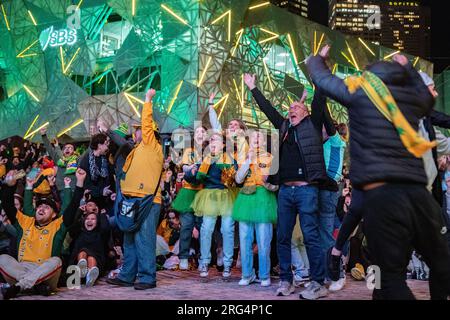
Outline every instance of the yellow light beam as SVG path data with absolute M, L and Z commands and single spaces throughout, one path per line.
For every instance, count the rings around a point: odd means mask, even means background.
M 415 67 L 419 60 L 419 55 L 418 57 L 416 57 L 415 61 L 414 59 L 413 67 Z
M 34 99 L 35 100 L 38 102 L 40 102 L 38 98 L 33 93 L 26 85 L 23 85 L 24 89 L 29 93 L 27 94 L 30 94 Z
M 29 135 L 24 136 L 24 139 L 27 139 L 32 136 L 36 133 L 40 131 L 43 128 L 49 125 L 49 122 L 47 122 L 45 123 L 33 131 L 28 134 Z
M 335 74 L 336 70 L 338 65 L 336 64 L 334 64 L 332 72 L 332 74 Z
M 141 116 L 138 110 L 134 104 L 128 96 L 127 94 L 124 94 L 124 96 L 127 100 L 130 105 L 135 113 L 138 117 L 139 118 L 141 118 Z
M 292 54 L 294 58 L 295 64 L 298 65 L 298 62 L 294 47 L 290 34 L 288 33 L 287 37 L 291 50 Z
M 186 25 L 188 25 L 188 21 L 184 19 L 179 16 L 173 11 L 165 5 L 163 4 L 161 4 L 161 7 L 177 19 L 181 22 Z
M 229 10 L 225 12 L 220 16 L 210 23 L 213 24 L 214 24 L 223 18 L 230 13 L 231 10 Z
M 213 107 L 214 108 L 216 108 L 226 97 L 227 96 L 223 96 L 220 100 L 219 98 L 219 101 L 214 104 Z
M 28 57 L 35 56 L 38 54 L 36 53 L 30 53 L 32 54 L 21 55 L 20 58 L 24 58 Z
M 260 28 L 260 30 L 267 33 L 272 35 L 273 36 L 266 39 L 260 40 L 259 43 L 261 44 L 272 40 L 279 37 L 279 34 L 273 32 L 263 28 Z
M 132 0 L 132 16 L 135 16 L 136 11 L 135 8 L 136 10 L 136 5 L 135 0 Z
M 228 15 L 228 41 L 231 41 L 231 10 L 229 10 L 227 11 L 217 18 L 212 22 L 211 23 L 211 24 L 215 24 L 216 23 L 223 18 Z
M 272 91 L 274 90 L 274 89 L 270 75 L 270 73 L 268 69 L 267 65 L 263 59 L 264 70 L 265 68 L 266 75 L 268 78 L 269 84 Z
M 222 108 L 218 116 L 218 118 L 219 120 L 225 108 L 225 106 L 227 102 L 229 95 L 228 93 L 225 97 L 225 100 L 222 106 Z
M 356 68 L 356 67 L 347 55 L 345 55 L 345 53 L 341 51 L 341 53 L 347 60 L 352 66 Z
M 80 1 L 77 6 L 77 11 L 79 9 L 84 0 L 80 0 Z
M 126 92 L 123 93 L 126 95 L 131 99 L 143 105 L 145 102 L 142 100 Z
M 37 40 L 35 41 L 22 51 L 15 57 L 19 58 L 23 58 L 24 57 L 23 54 L 36 44 L 39 40 Z M 35 55 L 37 55 L 36 53 Z M 28 54 L 27 56 L 29 56 Z
M 233 79 L 233 83 L 236 91 L 236 95 L 240 104 L 241 106 L 242 104 L 240 95 L 240 91 L 234 78 Z
M 360 69 L 355 58 L 351 49 L 347 41 L 346 40 L 346 44 L 351 57 L 357 70 L 361 70 Z
M 384 57 L 384 60 L 388 59 L 396 54 L 400 53 L 400 51 L 396 51 Z
M 7 17 L 5 9 L 3 5 L 4 4 L 1 4 L 1 8 L 2 8 L 3 15 L 7 29 L 9 30 L 7 31 L 10 31 L 10 27 Z
M 241 107 L 243 111 L 245 105 L 244 94 L 244 76 L 242 73 L 241 80 L 241 102 L 242 104 Z
M 317 31 L 314 31 L 314 41 L 313 48 L 313 52 L 316 52 L 317 36 Z
M 63 51 L 62 46 L 59 47 L 60 53 L 61 65 L 63 73 L 64 73 L 65 68 L 65 64 L 63 55 Z
M 197 86 L 198 87 L 200 87 L 202 83 L 207 70 L 211 62 L 212 58 L 211 56 L 210 56 L 207 61 L 206 65 L 202 73 L 198 83 Z
M 370 48 L 362 39 L 358 37 L 358 39 L 370 53 L 374 56 L 376 56 L 376 55 Z
M 31 11 L 29 10 L 28 9 L 28 13 L 34 25 L 37 26 L 37 23 Z
M 249 10 L 253 10 L 261 7 L 266 6 L 270 4 L 270 2 L 265 2 L 255 5 L 254 5 L 250 7 L 249 6 Z
M 60 137 L 71 130 L 79 125 L 85 121 L 83 119 L 79 119 L 67 128 L 63 130 L 59 133 L 57 135 L 58 139 Z
M 78 48 L 74 55 L 69 62 L 63 72 L 64 74 L 67 73 L 67 72 L 75 58 L 78 54 L 81 48 Z
M 318 52 L 322 43 L 325 33 L 322 33 L 319 43 L 316 48 L 314 55 L 317 55 Z
M 27 136 L 28 134 L 31 130 L 38 119 L 39 117 L 39 113 L 34 119 L 26 132 L 24 136 Z
M 176 89 L 173 99 L 171 101 L 167 111 L 167 114 L 171 114 L 170 113 L 175 102 L 177 98 L 181 88 L 183 84 L 183 80 L 181 80 Z
M 232 50 L 231 55 L 234 56 L 234 54 L 240 42 L 242 36 L 244 32 L 244 29 L 239 30 L 236 34 L 239 34 L 239 36 L 235 45 L 233 49 Z

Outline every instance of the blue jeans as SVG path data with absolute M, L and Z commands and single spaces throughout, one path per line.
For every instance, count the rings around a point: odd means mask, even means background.
M 323 254 L 323 261 L 324 265 L 327 265 L 327 252 L 330 247 L 334 246 L 335 240 L 333 234 L 335 227 L 336 210 L 339 194 L 339 192 L 324 190 L 319 190 L 319 229 Z
M 139 283 L 143 283 L 152 284 L 156 283 L 156 230 L 160 212 L 160 204 L 153 204 L 149 203 L 146 209 L 151 210 L 149 214 L 142 224 L 139 230 L 134 233 L 124 233 L 124 241 L 123 245 L 124 249 L 124 257 L 123 268 L 117 277 L 121 280 L 129 283 L 133 283 L 137 279 Z
M 312 280 L 323 283 L 325 276 L 325 266 L 323 263 L 323 253 L 320 236 L 319 225 L 318 202 L 318 195 L 319 191 L 317 187 L 308 185 L 308 186 L 294 187 L 282 185 L 278 197 L 278 214 L 277 237 L 277 244 L 280 269 L 280 280 L 292 282 L 293 276 L 291 269 L 291 246 L 292 234 L 296 219 L 297 213 L 299 213 L 301 229 L 302 229 L 305 244 L 310 265 L 310 271 Z
M 212 234 L 213 234 L 217 218 L 217 217 L 204 216 L 200 232 L 200 249 L 201 255 L 200 260 L 201 264 L 205 265 L 209 265 L 211 261 L 211 248 Z M 221 226 L 221 230 L 223 241 L 224 267 L 231 267 L 233 261 L 234 247 L 234 221 L 231 216 L 222 216 Z
M 294 232 L 291 243 L 291 252 L 292 266 L 294 267 L 294 271 L 295 275 L 302 277 L 309 277 L 310 272 L 309 271 L 309 263 L 307 255 L 306 249 L 301 231 L 300 230 L 298 235 L 295 231 L 297 225 L 294 226 Z M 299 228 L 300 229 L 300 225 Z
M 239 231 L 241 255 L 242 273 L 242 278 L 251 278 L 254 273 L 253 266 L 253 247 L 254 233 L 256 230 L 256 237 L 258 249 L 259 279 L 265 280 L 270 278 L 270 253 L 273 228 L 271 223 L 253 223 L 239 222 Z
M 192 234 L 194 226 L 200 231 L 202 222 L 202 217 L 197 217 L 191 212 L 188 212 L 180 214 L 180 221 L 181 225 L 179 243 L 180 248 L 179 257 L 181 259 L 189 259 L 189 252 L 192 238 Z

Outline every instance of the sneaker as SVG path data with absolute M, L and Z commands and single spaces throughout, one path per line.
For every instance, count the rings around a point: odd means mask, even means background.
M 134 284 L 134 289 L 137 290 L 145 290 L 149 289 L 156 288 L 156 283 L 138 283 Z
M 263 287 L 267 287 L 271 286 L 271 279 L 269 278 L 267 279 L 261 280 L 261 286 Z
M 206 265 L 200 265 L 199 268 L 200 273 L 200 277 L 207 277 L 209 272 L 208 271 L 208 266 Z
M 5 285 L 1 287 L 1 293 L 3 297 L 4 300 L 7 300 L 15 298 L 21 291 L 21 290 L 20 286 L 12 285 Z
M 351 274 L 354 279 L 360 281 L 365 279 L 365 272 L 364 268 L 361 264 L 357 263 L 356 263 L 354 268 L 351 269 Z
M 241 279 L 238 284 L 241 286 L 246 286 L 256 281 L 256 277 L 255 274 L 251 274 L 253 275 L 249 278 L 241 278 Z
M 303 285 L 309 281 L 310 281 L 310 277 L 308 276 L 303 276 L 296 274 L 294 274 L 294 285 L 295 287 L 299 287 Z
M 117 277 L 112 279 L 108 279 L 105 281 L 109 284 L 119 286 L 125 287 L 129 287 L 133 286 L 133 283 L 126 282 L 121 280 Z
M 287 296 L 294 293 L 295 292 L 295 288 L 293 284 L 291 282 L 287 281 L 280 281 L 280 283 L 276 293 L 277 296 Z
M 98 267 L 94 266 L 93 268 L 90 268 L 86 276 L 86 287 L 89 287 L 94 285 L 99 275 L 99 271 Z
M 42 283 L 38 284 L 37 284 L 32 288 L 33 290 L 33 294 L 45 296 L 50 296 L 52 293 L 50 286 L 46 284 Z
M 229 278 L 231 275 L 231 267 L 224 267 L 223 274 L 222 273 L 223 278 Z
M 188 259 L 180 259 L 179 269 L 182 270 L 188 270 L 189 268 L 189 264 Z
M 345 285 L 346 281 L 346 280 L 345 276 L 344 278 L 341 278 L 337 281 L 332 281 L 328 289 L 333 292 L 339 291 L 342 290 Z
M 300 299 L 312 300 L 316 300 L 320 298 L 325 297 L 328 295 L 328 291 L 326 287 L 324 285 L 320 285 L 317 281 L 312 281 L 310 285 L 298 295 Z
M 88 270 L 87 262 L 86 259 L 80 259 L 78 262 L 77 266 L 78 266 L 80 270 L 80 274 L 81 278 L 85 278 L 87 274 Z

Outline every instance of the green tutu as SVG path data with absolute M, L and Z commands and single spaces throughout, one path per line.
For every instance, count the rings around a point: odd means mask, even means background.
M 197 194 L 191 206 L 196 216 L 208 216 L 212 217 L 223 216 L 231 216 L 234 202 L 235 198 L 233 194 L 230 190 L 226 189 L 201 189 Z
M 277 217 L 277 202 L 275 193 L 269 191 L 262 186 L 258 186 L 255 193 L 249 195 L 241 192 L 238 195 L 233 208 L 233 212 L 232 216 L 234 220 L 251 223 L 276 223 Z
M 200 190 L 195 190 L 184 188 L 182 188 L 177 195 L 172 203 L 172 208 L 180 213 L 194 212 L 191 206 L 191 205 L 196 195 L 199 191 Z

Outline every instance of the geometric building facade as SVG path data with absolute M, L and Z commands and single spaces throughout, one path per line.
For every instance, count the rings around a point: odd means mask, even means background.
M 251 127 L 270 127 L 268 120 L 257 108 L 243 82 L 242 73 L 247 72 L 257 73 L 259 87 L 279 111 L 286 111 L 291 101 L 295 100 L 304 87 L 308 90 L 308 101 L 312 100 L 313 90 L 305 68 L 305 59 L 326 43 L 332 44 L 330 66 L 339 77 L 359 72 L 366 65 L 381 59 L 390 59 L 394 50 L 343 35 L 263 1 L 200 0 L 75 0 L 8 0 L 2 2 L 0 28 L 0 139 L 14 135 L 33 137 L 33 131 L 48 122 L 49 136 L 67 135 L 75 139 L 84 138 L 95 131 L 95 121 L 101 117 L 112 125 L 139 119 L 145 92 L 150 86 L 157 89 L 154 108 L 155 118 L 162 133 L 169 133 L 180 127 L 192 129 L 194 121 L 206 118 L 208 98 L 211 92 L 217 92 L 216 107 L 221 123 L 233 118 L 241 118 Z M 432 63 L 417 57 L 408 56 L 417 68 L 432 74 Z M 331 100 L 330 109 L 337 121 L 346 121 L 346 112 Z

